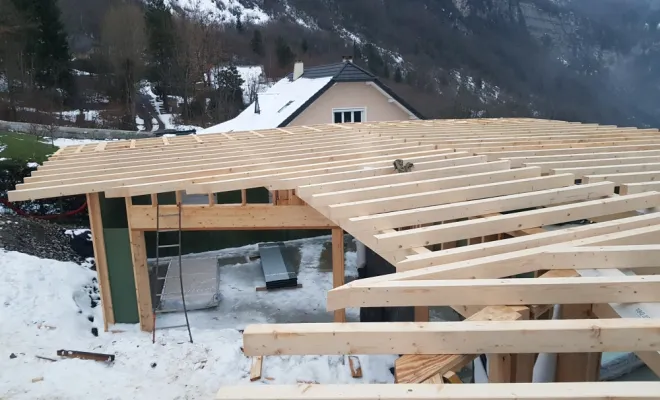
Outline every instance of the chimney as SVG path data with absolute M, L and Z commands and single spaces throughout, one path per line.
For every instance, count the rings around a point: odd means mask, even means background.
M 292 80 L 294 81 L 301 77 L 303 75 L 304 71 L 303 62 L 299 60 L 295 62 L 293 71 L 293 75 Z
M 351 63 L 353 62 L 353 58 L 352 56 L 348 56 L 344 55 L 343 57 L 342 55 L 342 61 L 345 62 L 351 62 Z

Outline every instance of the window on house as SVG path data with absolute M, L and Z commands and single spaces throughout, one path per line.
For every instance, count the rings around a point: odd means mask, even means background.
M 333 123 L 359 123 L 365 121 L 365 109 L 361 108 L 359 109 L 333 109 Z

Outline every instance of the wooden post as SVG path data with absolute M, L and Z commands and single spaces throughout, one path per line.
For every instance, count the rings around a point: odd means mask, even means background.
M 128 227 L 130 244 L 133 263 L 133 269 L 136 289 L 137 305 L 141 330 L 149 332 L 153 331 L 154 327 L 154 316 L 152 308 L 150 284 L 148 271 L 146 246 L 144 232 L 131 229 L 130 222 Z M 132 201 L 130 197 L 125 197 L 126 209 L 129 222 L 132 205 Z
M 519 383 L 533 383 L 533 370 L 538 354 L 539 353 L 521 353 L 513 355 L 512 382 Z M 521 316 L 521 319 L 526 320 L 533 318 L 530 307 L 523 310 L 518 310 L 518 312 Z
M 335 288 L 344 285 L 345 268 L 344 257 L 344 236 L 343 229 L 339 228 L 332 228 L 332 254 L 333 276 L 333 287 Z M 334 322 L 346 322 L 346 318 L 345 309 L 341 309 L 339 310 L 335 310 L 334 315 Z
M 590 382 L 599 380 L 601 357 L 602 353 L 562 353 L 557 355 L 556 374 L 556 382 Z M 588 319 L 592 317 L 592 305 L 570 304 L 572 305 L 562 305 L 561 314 L 561 319 Z
M 100 206 L 99 193 L 91 193 L 86 195 L 90 224 L 95 261 L 99 285 L 104 323 L 104 331 L 108 332 L 108 325 L 115 323 L 114 313 L 110 288 L 108 268 Z

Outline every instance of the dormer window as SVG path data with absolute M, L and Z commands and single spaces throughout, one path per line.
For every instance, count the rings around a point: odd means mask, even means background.
M 333 109 L 333 123 L 358 123 L 366 121 L 366 108 L 342 108 L 340 109 Z

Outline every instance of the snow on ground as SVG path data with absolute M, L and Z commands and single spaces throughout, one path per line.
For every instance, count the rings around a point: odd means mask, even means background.
M 68 110 L 70 111 L 65 111 L 53 113 L 62 119 L 71 122 L 75 122 L 80 114 L 84 114 L 84 120 L 90 122 L 101 122 L 100 111 L 98 110 Z
M 3 351 L 0 357 L 0 395 L 13 399 L 62 398 L 69 399 L 211 399 L 222 385 L 251 384 L 294 384 L 300 382 L 339 383 L 391 383 L 393 378 L 389 370 L 397 356 L 360 356 L 364 379 L 352 379 L 347 361 L 338 356 L 269 356 L 264 359 L 261 381 L 249 382 L 250 359 L 241 353 L 242 338 L 237 328 L 253 322 L 273 322 L 273 315 L 299 315 L 303 309 L 332 318 L 325 310 L 325 293 L 331 286 L 331 272 L 316 268 L 327 237 L 299 241 L 301 252 L 300 288 L 276 292 L 256 292 L 253 283 L 246 287 L 241 280 L 228 280 L 233 274 L 221 273 L 221 292 L 224 308 L 190 313 L 194 344 L 189 344 L 185 328 L 157 331 L 155 344 L 151 343 L 151 334 L 140 332 L 137 325 L 118 324 L 110 327 L 110 332 L 102 332 L 101 306 L 92 308 L 86 289 L 95 277 L 95 272 L 75 264 L 42 259 L 15 252 L 0 251 L 0 319 L 0 341 Z M 117 355 L 114 363 L 59 358 L 55 352 L 60 349 L 98 352 Z M 261 297 L 260 304 L 270 304 L 270 308 L 249 310 L 250 298 Z M 246 273 L 245 266 L 231 268 L 234 274 Z M 347 253 L 348 270 L 354 269 L 353 257 Z M 214 254 L 230 254 L 247 248 L 222 251 Z M 97 338 L 91 332 L 93 326 L 100 330 Z M 35 356 L 49 357 L 58 361 L 52 362 Z
M 143 119 L 136 115 L 135 118 L 135 122 L 139 131 L 143 131 L 145 130 L 144 121 Z

